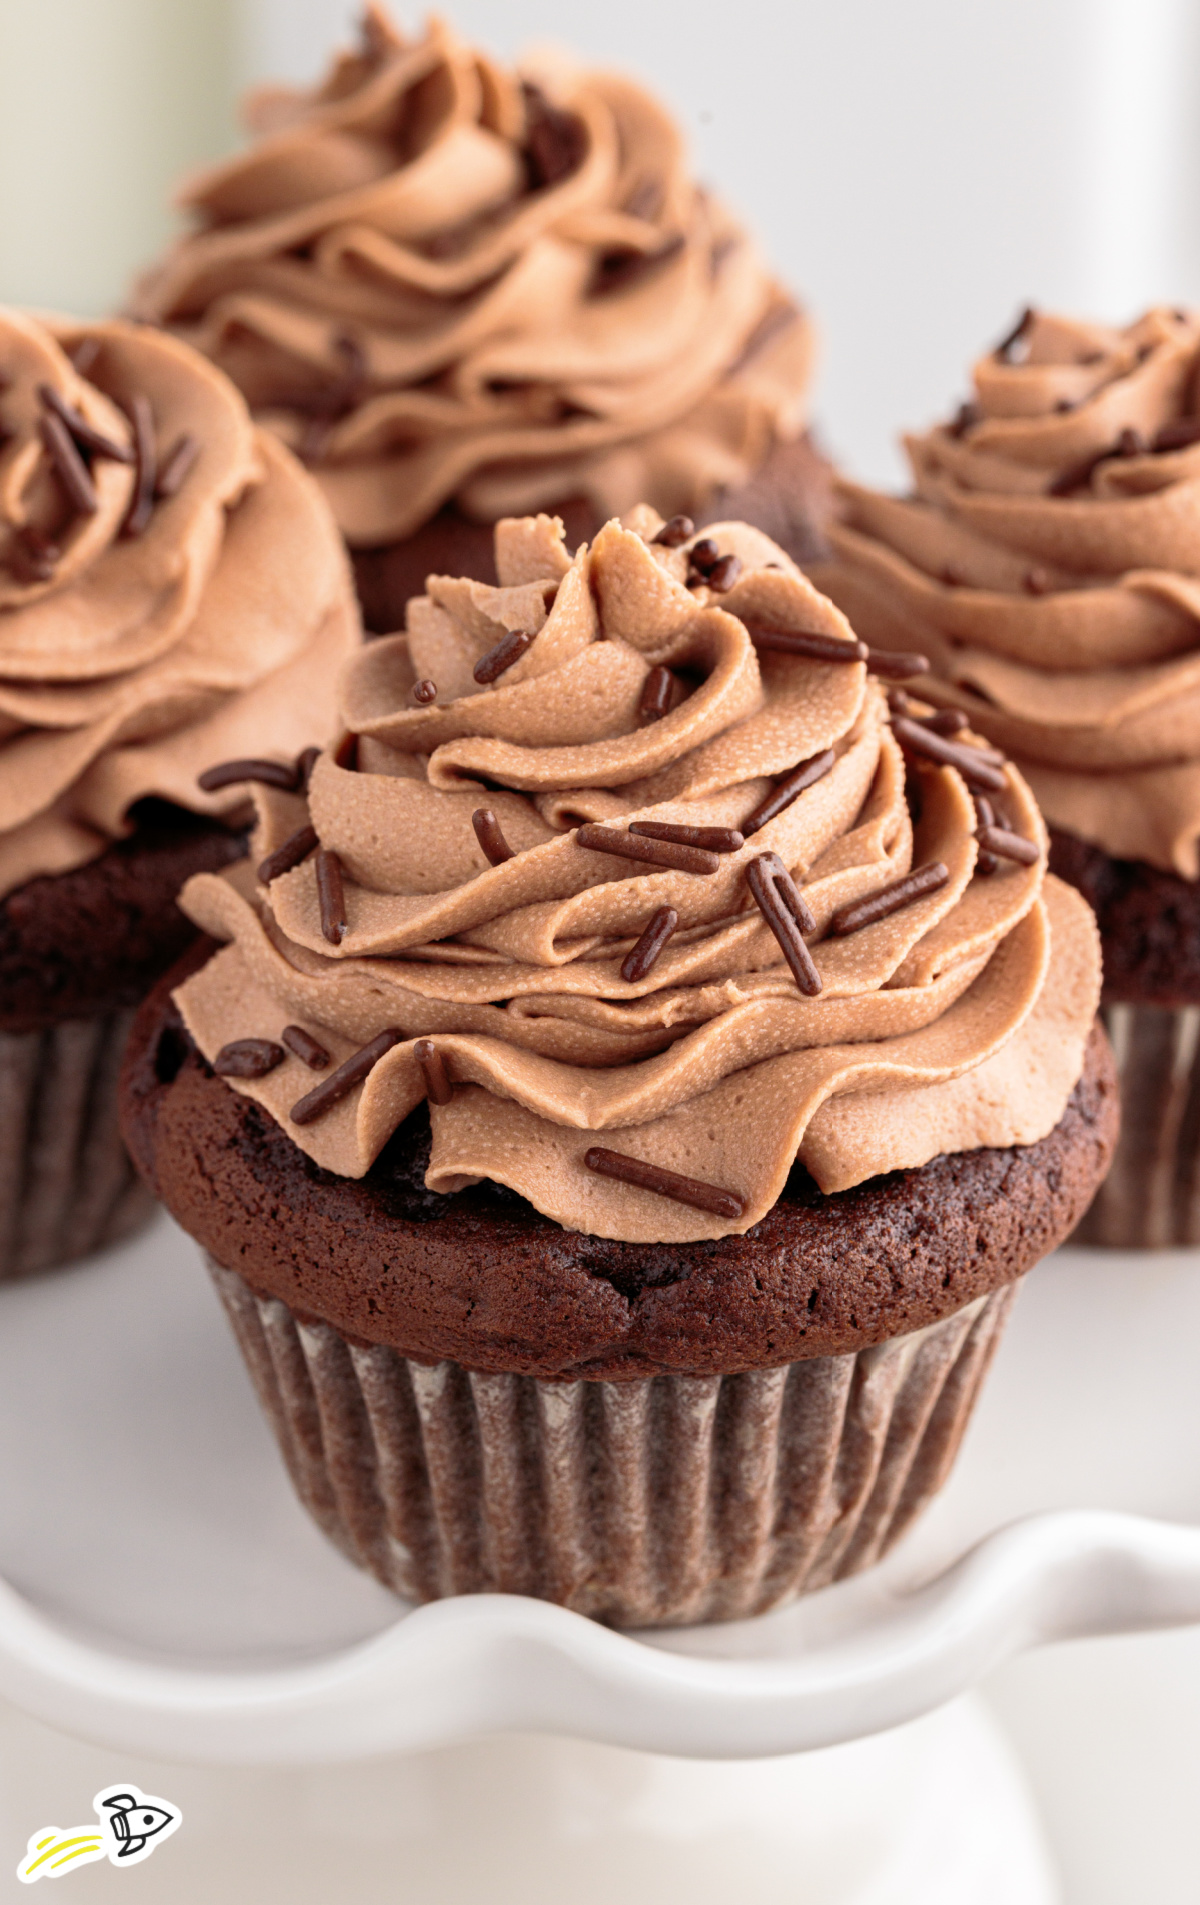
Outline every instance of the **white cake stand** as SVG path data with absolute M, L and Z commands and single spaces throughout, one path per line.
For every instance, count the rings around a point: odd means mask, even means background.
M 77 1271 L 0 1292 L 0 1439 L 8 1452 L 0 1498 L 0 1692 L 11 1704 L 0 1734 L 0 1822 L 18 1855 L 33 1828 L 88 1803 L 97 1787 L 125 1777 L 211 1819 L 162 1849 L 173 1901 L 207 1897 L 223 1857 L 225 1897 L 263 1897 L 257 1834 L 263 1821 L 290 1899 L 334 1898 L 329 1857 L 355 1872 L 354 1899 L 383 1899 L 403 1857 L 406 1902 L 476 1897 L 486 1870 L 491 1898 L 549 1899 L 570 1854 L 576 1896 L 686 1894 L 832 1901 L 1048 1901 L 1055 1896 L 1021 1780 L 982 1711 L 959 1697 L 1005 1656 L 1049 1640 L 1200 1621 L 1200 1530 L 1119 1511 L 1158 1505 L 1129 1446 L 1139 1376 L 1134 1363 L 1115 1385 L 1089 1363 L 1088 1329 L 1098 1283 L 1139 1276 L 1144 1310 L 1146 1265 L 1066 1252 L 1030 1282 L 951 1489 L 885 1567 L 753 1622 L 646 1637 L 618 1635 L 563 1610 L 509 1596 L 472 1597 L 409 1611 L 340 1559 L 296 1505 L 193 1246 L 163 1218 L 149 1237 Z M 297 1827 L 296 1792 L 373 1793 L 380 1890 L 372 1891 L 362 1831 L 339 1831 L 340 1806 L 322 1804 Z M 245 1891 L 229 1890 L 228 1847 L 244 1840 Z M 1161 1292 L 1178 1334 L 1191 1334 L 1176 1286 Z M 1147 1355 L 1147 1393 L 1163 1391 L 1163 1365 Z M 435 1848 L 432 1821 L 462 1815 L 468 1835 L 447 1826 Z M 78 1792 L 57 1790 L 71 1767 Z

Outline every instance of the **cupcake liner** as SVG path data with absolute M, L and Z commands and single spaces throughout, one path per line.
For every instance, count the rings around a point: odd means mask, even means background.
M 1111 1170 L 1070 1241 L 1108 1247 L 1153 1248 L 1200 1243 L 1200 1006 L 1168 1007 L 1152 1005 L 1106 1004 L 1101 1013 L 1116 1059 L 1121 1101 L 1121 1130 Z
M 156 1205 L 138 1178 L 119 1135 L 117 1107 L 118 1070 L 134 1011 L 124 1010 L 82 1020 L 66 1021 L 43 1033 L 0 1033 L 0 1281 L 16 1279 L 63 1265 L 124 1238 L 150 1219 Z
M 323 1530 L 353 1560 L 403 1597 L 422 1602 L 455 1593 L 498 1591 L 538 1596 L 619 1626 L 673 1625 L 749 1616 L 873 1564 L 897 1540 L 945 1480 L 1015 1294 L 1013 1284 L 918 1332 L 859 1351 L 733 1376 L 551 1381 L 414 1362 L 387 1347 L 351 1343 L 330 1325 L 299 1320 L 282 1300 L 257 1296 L 240 1276 L 209 1258 L 209 1265 L 298 1493 Z

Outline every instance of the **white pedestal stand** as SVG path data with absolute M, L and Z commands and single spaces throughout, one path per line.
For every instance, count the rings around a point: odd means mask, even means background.
M 35 1828 L 86 1819 L 93 1791 L 126 1778 L 181 1805 L 185 1825 L 138 1880 L 147 1897 L 179 1905 L 286 1897 L 291 1905 L 560 1901 L 728 1900 L 732 1890 L 760 1905 L 1050 1905 L 1056 1894 L 1021 1777 L 989 1720 L 964 1691 L 1000 1659 L 1043 1640 L 1200 1620 L 1200 1532 L 1121 1513 L 1044 1512 L 963 1548 L 995 1522 L 976 1480 L 956 1521 L 955 1489 L 884 1568 L 753 1622 L 651 1637 L 620 1636 L 544 1604 L 494 1595 L 409 1612 L 330 1550 L 295 1503 L 194 1249 L 164 1220 L 146 1240 L 78 1271 L 0 1292 L 0 1446 L 15 1452 L 0 1480 L 0 1737 L 0 1832 L 15 1864 Z M 128 1879 L 96 1866 L 87 1880 L 96 1896 Z

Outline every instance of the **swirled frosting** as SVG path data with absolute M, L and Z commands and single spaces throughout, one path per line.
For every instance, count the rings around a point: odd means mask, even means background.
M 326 937 L 312 859 L 258 887 L 249 869 L 195 877 L 184 890 L 184 909 L 225 945 L 176 995 L 190 1032 L 211 1061 L 226 1044 L 301 1026 L 339 1062 L 389 1027 L 403 1035 L 359 1087 L 315 1123 L 294 1124 L 289 1112 L 316 1077 L 292 1055 L 263 1077 L 229 1082 L 258 1100 L 318 1165 L 359 1177 L 426 1090 L 413 1039 L 432 1037 L 455 1086 L 449 1104 L 433 1104 L 429 1188 L 449 1192 L 483 1176 L 509 1185 L 565 1227 L 632 1241 L 694 1240 L 748 1229 L 774 1204 L 797 1154 L 825 1191 L 953 1150 L 1036 1140 L 1055 1126 L 1078 1076 L 1100 986 L 1096 931 L 1084 901 L 1044 872 L 1044 829 L 1022 776 L 1006 770 L 1005 815 L 1043 854 L 977 879 L 973 800 L 956 768 L 914 763 L 915 821 L 884 695 L 861 661 L 818 661 L 754 648 L 751 625 L 851 639 L 845 619 L 760 531 L 729 523 L 706 532 L 745 566 L 727 593 L 687 586 L 687 552 L 648 542 L 660 519 L 642 510 L 569 558 L 558 522 L 544 517 L 500 523 L 496 540 L 500 587 L 438 576 L 409 608 L 408 632 L 370 645 L 345 671 L 341 706 L 358 765 L 343 742 L 317 762 L 307 800 L 262 789 L 257 853 L 272 851 L 308 819 L 344 869 L 347 931 L 337 946 Z M 648 821 L 738 829 L 788 770 L 828 749 L 833 767 L 721 861 L 713 877 L 643 865 L 580 844 L 579 824 Z M 797 879 L 817 924 L 810 940 L 822 990 L 802 997 L 747 886 L 748 862 L 774 851 Z M 605 1147 L 731 1190 L 744 1202 L 741 1218 L 725 1219 L 588 1171 L 582 1158 L 599 1133 Z M 843 938 L 827 932 L 834 912 L 932 860 L 949 870 L 942 888 Z M 655 910 L 675 908 L 679 928 L 646 976 L 627 982 L 621 965 Z M 516 629 L 535 634 L 523 656 L 488 686 L 477 685 L 474 664 Z M 487 801 L 514 855 L 490 865 L 474 835 L 471 812 Z M 648 671 L 666 666 L 677 686 L 663 719 L 638 721 Z M 415 681 L 437 682 L 437 703 L 413 705 Z
M 129 829 L 129 810 L 141 797 L 158 796 L 199 813 L 228 814 L 244 802 L 244 788 L 206 796 L 196 786 L 197 772 L 234 755 L 291 756 L 331 730 L 328 682 L 362 638 L 344 551 L 320 491 L 289 454 L 253 426 L 241 395 L 208 362 L 174 339 L 124 323 L 44 325 L 25 314 L 0 312 L 0 748 L 0 896 L 33 877 L 81 866 Z M 130 519 L 142 477 L 129 412 L 137 399 L 147 404 L 162 471 L 179 445 L 186 473 L 147 509 L 144 525 L 132 535 Z M 56 402 L 72 416 L 77 437 L 91 430 L 115 453 L 76 452 L 88 501 L 73 500 L 44 437 Z
M 981 359 L 974 371 L 975 398 L 952 423 L 905 440 L 915 487 L 908 497 L 887 497 L 849 483 L 841 485 L 842 522 L 830 534 L 835 556 L 811 570 L 871 643 L 924 649 L 937 671 L 932 697 L 965 708 L 971 723 L 1018 759 L 1049 821 L 1118 857 L 1139 860 L 1194 880 L 1200 876 L 1200 461 L 1200 317 L 1158 308 L 1123 330 L 1030 313 L 1018 339 Z
M 362 51 L 342 57 L 313 93 L 270 91 L 251 98 L 247 116 L 259 139 L 245 154 L 193 181 L 182 196 L 197 224 L 138 288 L 134 308 L 204 350 L 245 392 L 256 416 L 310 460 L 350 543 L 387 545 L 418 528 L 449 500 L 484 522 L 580 496 L 604 519 L 648 498 L 667 514 L 695 509 L 719 489 L 743 483 L 779 439 L 799 433 L 812 349 L 808 326 L 768 273 L 745 232 L 689 176 L 680 131 L 660 104 L 624 77 L 587 70 L 508 71 L 462 43 L 439 21 L 408 42 L 371 8 Z

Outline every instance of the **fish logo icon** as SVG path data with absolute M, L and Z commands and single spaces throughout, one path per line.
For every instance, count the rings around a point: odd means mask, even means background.
M 167 1800 L 145 1793 L 127 1781 L 104 1789 L 94 1797 L 93 1805 L 99 1825 L 64 1830 L 47 1826 L 29 1838 L 26 1855 L 17 1868 L 17 1878 L 28 1885 L 46 1877 L 56 1877 L 78 1866 L 106 1859 L 114 1865 L 133 1865 L 145 1859 L 182 1823 L 182 1812 Z

